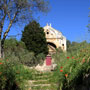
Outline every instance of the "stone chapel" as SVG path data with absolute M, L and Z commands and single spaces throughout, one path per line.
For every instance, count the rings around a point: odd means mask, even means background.
M 65 35 L 64 37 L 62 33 L 52 27 L 50 23 L 50 25 L 47 24 L 44 28 L 43 26 L 45 34 L 48 46 L 49 50 L 49 53 L 53 53 L 56 52 L 56 48 L 61 48 L 65 53 L 66 49 L 66 39 Z

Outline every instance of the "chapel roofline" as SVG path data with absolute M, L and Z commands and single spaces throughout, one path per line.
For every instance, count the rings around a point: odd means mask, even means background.
M 56 29 L 52 27 L 51 23 L 49 24 L 47 23 L 45 27 L 44 25 L 44 29 L 46 27 L 56 31 L 57 32 L 62 34 L 62 32 L 58 30 L 56 30 Z

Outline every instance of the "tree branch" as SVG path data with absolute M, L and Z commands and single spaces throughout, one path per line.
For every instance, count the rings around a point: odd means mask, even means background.
M 2 42 L 4 42 L 4 40 L 5 40 L 8 33 L 9 32 L 13 22 L 15 19 L 18 12 L 17 11 L 14 15 L 13 19 L 10 21 L 8 28 L 4 34 L 3 37 Z
M 2 19 L 1 24 L 4 25 L 5 18 L 6 16 L 6 12 Z
M 10 21 L 11 21 L 10 13 L 8 11 L 7 13 Z
M 2 31 L 5 19 L 6 15 L 6 13 L 3 17 L 1 22 L 0 23 L 0 38 L 1 40 Z

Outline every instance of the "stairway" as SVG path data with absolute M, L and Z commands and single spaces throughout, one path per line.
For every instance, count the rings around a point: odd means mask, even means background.
M 43 73 L 37 72 L 39 73 L 34 73 L 33 76 L 34 79 L 32 80 L 28 80 L 28 85 L 29 89 L 27 90 L 57 90 L 57 84 L 51 81 L 51 80 L 53 76 L 53 72 Z

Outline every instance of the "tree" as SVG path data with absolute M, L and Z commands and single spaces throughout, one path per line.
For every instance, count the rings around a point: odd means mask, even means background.
M 4 42 L 7 36 L 7 35 L 10 31 L 10 29 L 14 23 L 19 22 L 23 20 L 24 23 L 26 23 L 30 21 L 31 19 L 30 15 L 31 17 L 33 13 L 38 11 L 43 12 L 47 12 L 48 10 L 48 4 L 47 2 L 49 1 L 45 0 L 0 0 L 0 57 L 3 57 L 4 55 Z M 4 22 L 7 20 L 9 25 L 8 25 L 7 29 L 3 31 L 3 28 L 7 23 Z
M 41 53 L 44 53 L 46 56 L 48 53 L 48 49 L 46 40 L 44 30 L 42 27 L 40 27 L 39 23 L 35 22 L 37 21 L 33 21 L 25 27 L 23 32 L 22 33 L 22 38 L 21 39 L 25 44 L 28 50 L 32 52 L 32 50 L 35 54 L 35 56 L 36 56 Z
M 71 45 L 71 44 L 70 40 L 67 40 L 67 47 L 68 49 Z

